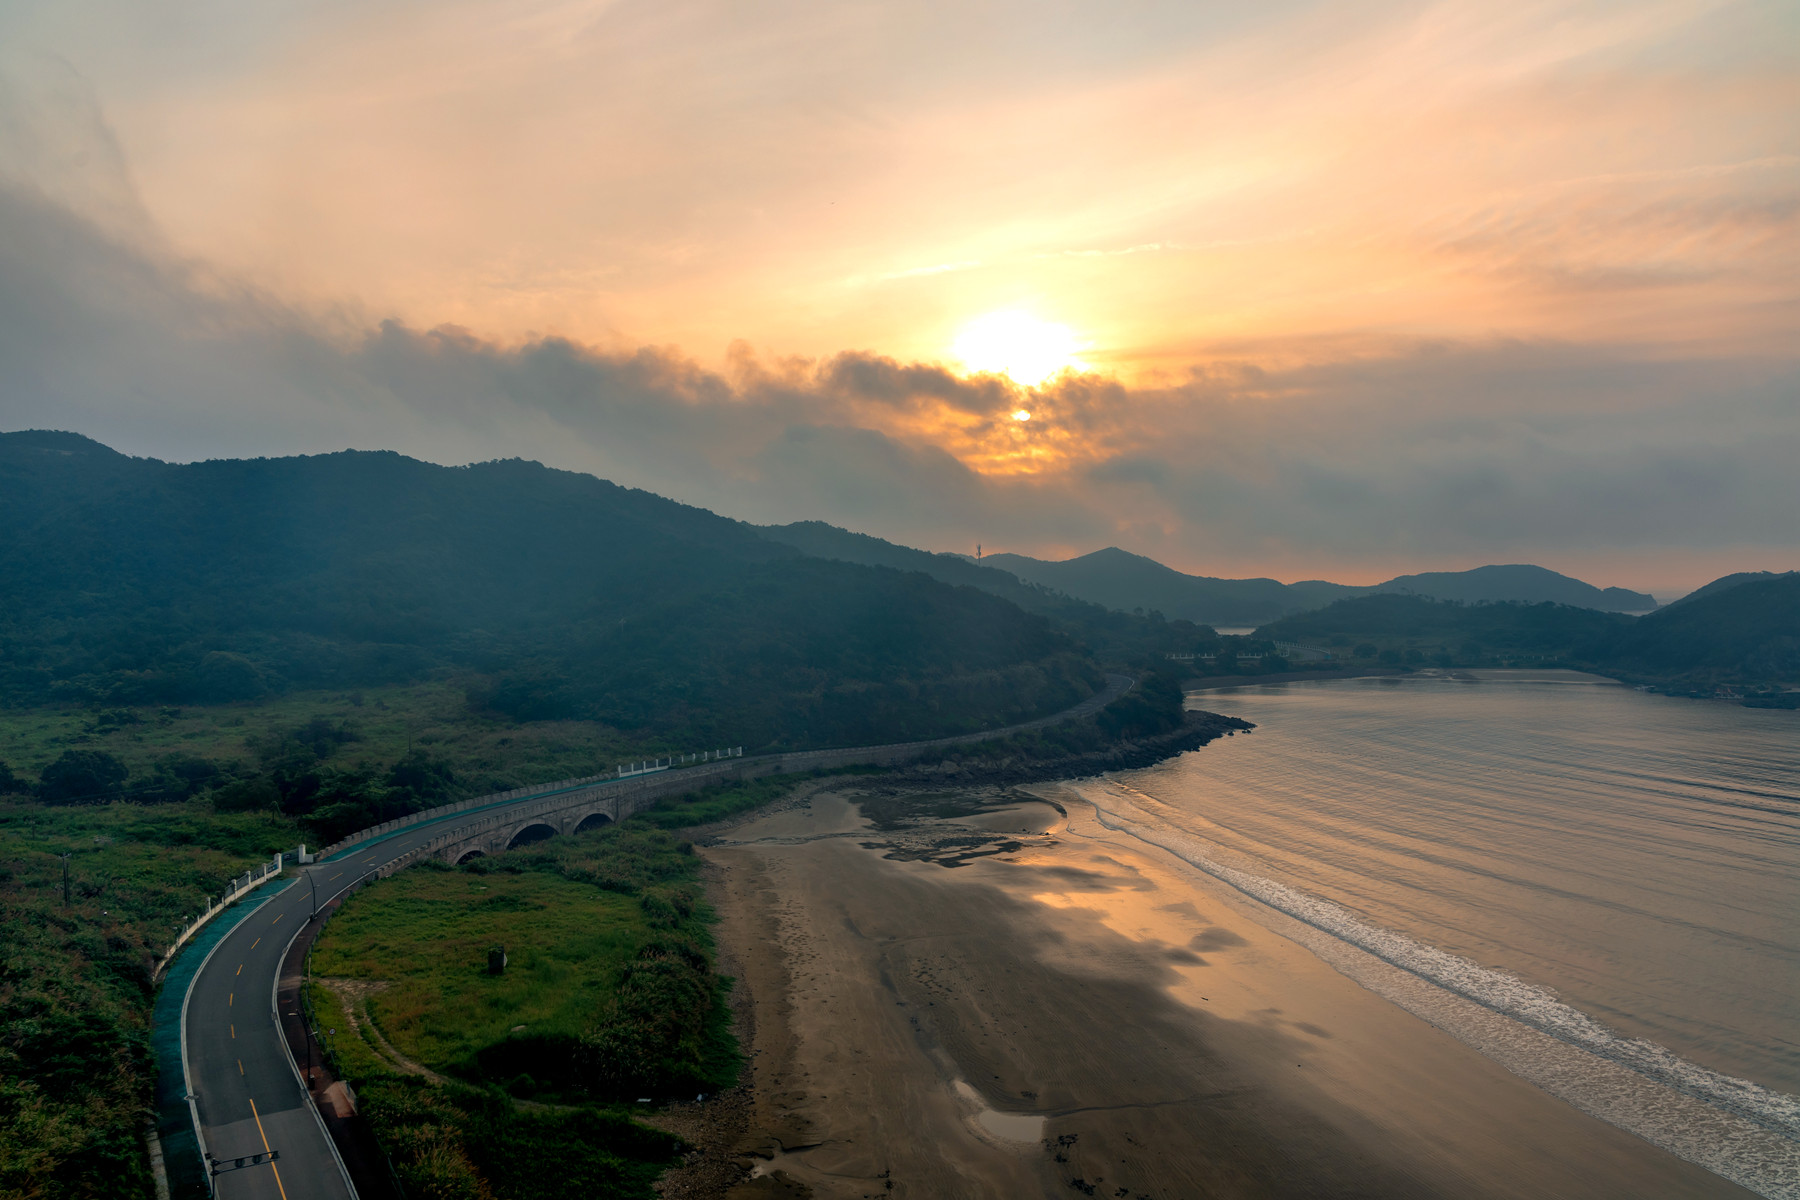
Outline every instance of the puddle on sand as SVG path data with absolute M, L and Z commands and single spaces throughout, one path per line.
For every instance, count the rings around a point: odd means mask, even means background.
M 1001 1139 L 1020 1142 L 1035 1142 L 1041 1140 L 1046 1118 L 1040 1115 L 1005 1113 L 986 1107 L 979 1093 L 965 1082 L 957 1081 L 954 1086 L 959 1096 L 979 1107 L 974 1119 L 984 1130 Z

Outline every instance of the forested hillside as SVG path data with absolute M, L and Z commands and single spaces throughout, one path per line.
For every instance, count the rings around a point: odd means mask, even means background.
M 1640 617 L 1554 604 L 1464 604 L 1396 594 L 1381 594 L 1344 600 L 1319 611 L 1291 616 L 1257 630 L 1259 637 L 1330 645 L 1343 657 L 1450 666 L 1543 665 L 1579 667 L 1680 691 L 1707 691 L 1719 685 L 1763 691 L 1762 702 L 1775 703 L 1800 681 L 1800 573 L 1749 576 L 1732 586 L 1703 589 L 1704 594 Z
M 1188 575 L 1146 557 L 1111 547 L 1062 562 L 1049 562 L 1007 552 L 988 557 L 990 564 L 1031 582 L 1120 611 L 1155 610 L 1168 616 L 1205 624 L 1246 627 L 1285 614 L 1321 607 L 1363 589 L 1319 580 L 1285 584 L 1270 578 L 1228 579 Z
M 1618 669 L 1640 674 L 1726 681 L 1800 681 L 1800 573 L 1749 578 L 1730 587 L 1702 589 L 1706 593 L 1633 622 L 1608 648 L 1608 660 Z
M 980 588 L 1031 612 L 1047 617 L 1058 627 L 1073 635 L 1093 652 L 1112 661 L 1141 667 L 1160 662 L 1164 651 L 1187 648 L 1203 629 L 1180 615 L 1140 615 L 1065 594 L 1049 587 L 1027 581 L 1006 570 L 976 563 L 962 556 L 922 551 L 813 520 L 781 526 L 755 527 L 766 537 L 815 557 L 924 573 L 947 583 Z
M 473 703 L 519 719 L 589 718 L 627 729 L 678 731 L 698 744 L 796 745 L 921 736 L 1001 723 L 1067 705 L 1098 686 L 1094 667 L 1063 632 L 997 597 L 923 576 L 808 557 L 717 515 L 593 478 L 514 460 L 447 469 L 386 452 L 177 464 L 125 457 L 76 434 L 0 434 L 0 651 L 0 692 L 12 706 L 58 700 L 107 705 L 231 702 L 302 688 L 354 688 L 451 674 L 466 682 Z

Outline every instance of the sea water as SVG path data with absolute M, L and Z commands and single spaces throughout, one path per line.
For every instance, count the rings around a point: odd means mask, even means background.
M 1173 851 L 1245 895 L 1401 969 L 1420 986 L 1442 989 L 1531 1029 L 1675 1099 L 1659 1119 L 1644 1098 L 1611 1101 L 1634 1131 L 1697 1160 L 1679 1144 L 1697 1099 L 1754 1134 L 1741 1152 L 1712 1150 L 1713 1160 L 1762 1156 L 1728 1173 L 1766 1195 L 1791 1195 L 1800 1154 L 1800 714 L 1662 697 L 1573 674 L 1480 672 L 1253 686 L 1198 695 L 1190 704 L 1254 721 L 1259 728 L 1156 766 L 1077 785 L 1108 825 Z M 1602 1116 L 1605 1097 L 1585 1105 L 1580 1071 L 1549 1063 L 1540 1071 L 1566 1080 L 1552 1089 Z

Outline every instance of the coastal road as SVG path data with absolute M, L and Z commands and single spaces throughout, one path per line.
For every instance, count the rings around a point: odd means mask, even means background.
M 314 865 L 258 906 L 216 945 L 194 980 L 183 1012 L 183 1057 L 205 1153 L 224 1162 L 277 1151 L 278 1161 L 223 1172 L 215 1177 L 216 1195 L 233 1200 L 345 1200 L 356 1195 L 292 1062 L 274 1010 L 275 985 L 286 950 L 311 919 L 315 883 L 321 905 L 361 880 L 363 876 L 425 837 L 421 834 L 359 849 L 348 859 Z
M 223 1165 L 275 1151 L 277 1159 L 221 1171 L 213 1180 L 219 1200 L 350 1200 L 357 1193 L 289 1053 L 274 1002 L 282 963 L 290 944 L 312 923 L 313 914 L 384 866 L 443 834 L 488 817 L 498 805 L 461 812 L 401 829 L 375 842 L 358 845 L 334 859 L 303 868 L 298 878 L 267 895 L 258 905 L 218 942 L 194 977 L 181 1015 L 183 1067 L 204 1154 Z M 1109 676 L 1106 689 L 1057 717 L 943 741 L 947 744 L 991 737 L 1091 713 L 1132 686 L 1129 676 Z M 521 804 L 555 792 L 550 790 L 506 801 L 506 806 Z M 800 755 L 787 755 L 782 765 L 801 768 Z M 760 760 L 738 760 L 749 768 Z

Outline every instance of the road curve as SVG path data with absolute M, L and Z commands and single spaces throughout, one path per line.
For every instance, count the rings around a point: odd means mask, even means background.
M 490 806 L 427 821 L 350 848 L 333 859 L 304 868 L 298 878 L 272 888 L 236 925 L 215 944 L 190 984 L 181 1015 L 182 1069 L 203 1155 L 224 1168 L 213 1178 L 214 1194 L 224 1200 L 349 1200 L 357 1194 L 339 1154 L 308 1094 L 280 1026 L 275 997 L 283 960 L 293 940 L 312 926 L 313 914 L 392 862 L 441 835 L 492 815 Z M 954 744 L 998 736 L 1093 711 L 1130 688 L 1130 677 L 1113 675 L 1101 693 L 1053 718 L 922 745 Z M 506 805 L 529 803 L 547 792 L 517 797 Z M 754 773 L 758 758 L 738 759 L 747 773 Z M 261 1154 L 265 1161 L 234 1165 Z

